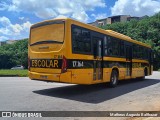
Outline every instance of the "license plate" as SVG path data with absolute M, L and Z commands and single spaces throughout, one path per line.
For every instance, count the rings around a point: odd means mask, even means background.
M 49 77 L 45 75 L 41 75 L 40 78 L 45 79 L 47 79 Z

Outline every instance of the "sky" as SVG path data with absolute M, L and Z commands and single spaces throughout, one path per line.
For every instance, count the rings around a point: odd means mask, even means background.
M 151 16 L 160 11 L 160 0 L 0 0 L 0 41 L 9 40 L 16 40 L 26 38 L 30 37 L 29 36 L 29 30 L 31 25 L 44 20 L 53 19 L 59 17 L 63 17 L 63 16 L 75 19 L 82 22 L 87 23 L 95 21 L 95 20 L 105 18 L 116 15 L 125 15 L 138 16 L 142 16 L 146 15 Z

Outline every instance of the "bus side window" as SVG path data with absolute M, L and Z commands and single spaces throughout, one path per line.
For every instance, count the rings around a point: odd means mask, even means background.
M 107 42 L 107 36 L 105 36 L 104 39 L 104 55 L 107 56 L 108 55 Z
M 146 61 L 148 58 L 148 50 L 149 49 L 145 48 L 145 52 L 144 53 Z
M 137 54 L 136 45 L 133 45 L 133 57 L 134 59 L 137 58 Z
M 73 52 L 75 52 L 79 54 L 91 54 L 91 38 L 90 31 L 84 28 L 79 27 L 75 26 L 73 27 L 72 28 L 72 46 Z
M 94 36 L 92 39 L 93 39 L 93 52 L 94 60 L 97 56 L 97 40 Z
M 79 41 L 81 40 L 81 29 L 76 27 L 75 26 L 72 30 L 72 41 L 73 51 L 80 51 L 80 49 L 79 45 L 80 45 Z
M 151 51 L 151 62 L 153 65 L 154 58 L 154 54 L 152 50 Z
M 90 31 L 86 30 L 87 29 L 82 29 L 82 40 L 84 43 L 84 52 L 91 52 L 91 38 Z
M 114 38 L 113 42 L 115 42 L 111 45 L 113 45 L 114 55 L 115 56 L 119 56 L 120 49 L 119 45 L 120 47 L 120 43 L 119 39 Z
M 108 49 L 107 47 L 108 51 L 108 55 L 110 56 L 114 55 L 113 54 L 112 48 L 113 50 L 112 46 L 112 42 L 111 37 L 108 37 L 107 43 L 108 41 L 107 45 Z
M 106 52 L 108 52 L 108 56 L 118 56 L 116 57 L 120 56 L 120 40 L 114 37 L 110 37 L 110 35 L 107 40 L 108 44 L 107 42 L 108 51 Z
M 124 57 L 125 55 L 124 45 L 124 41 L 120 41 L 120 56 Z

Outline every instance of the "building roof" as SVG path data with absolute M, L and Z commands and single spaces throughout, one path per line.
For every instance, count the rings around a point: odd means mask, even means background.
M 114 15 L 116 16 L 111 16 L 107 18 L 111 18 L 123 16 L 127 16 L 132 17 L 129 15 Z

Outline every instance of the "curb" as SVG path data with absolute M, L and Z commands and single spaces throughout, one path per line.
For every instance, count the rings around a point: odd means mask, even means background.
M 19 75 L 0 75 L 0 77 L 19 77 Z

